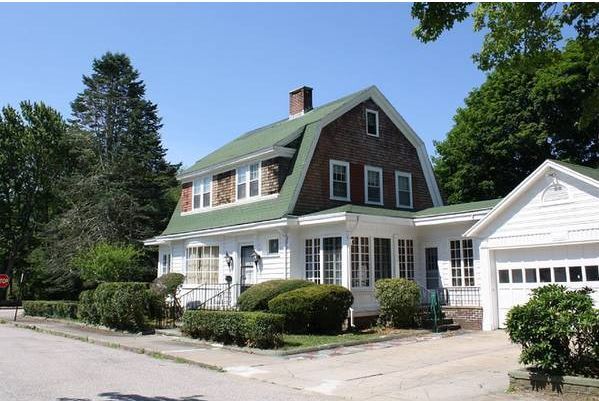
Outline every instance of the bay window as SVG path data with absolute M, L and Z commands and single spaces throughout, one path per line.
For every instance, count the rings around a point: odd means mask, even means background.
M 410 280 L 414 280 L 414 259 L 413 244 L 413 240 L 409 239 L 398 239 L 398 262 L 399 278 L 405 278 Z
M 392 276 L 391 249 L 391 240 L 387 238 L 374 238 L 374 277 L 375 281 L 380 279 L 391 278 Z
M 351 237 L 351 287 L 370 287 L 370 266 L 369 243 L 369 237 Z
M 342 242 L 341 237 L 326 237 L 322 238 L 306 239 L 305 244 L 305 274 L 306 280 L 321 284 L 335 284 L 340 285 L 342 276 Z

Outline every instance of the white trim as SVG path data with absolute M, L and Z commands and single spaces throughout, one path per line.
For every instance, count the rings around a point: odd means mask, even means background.
M 280 239 L 277 235 L 276 237 L 267 237 L 266 240 L 266 251 L 264 255 L 261 257 L 275 257 L 280 255 Z M 278 241 L 277 242 L 277 251 L 272 253 L 270 251 L 270 241 L 274 240 Z
M 368 165 L 364 165 L 364 198 L 365 204 L 378 205 L 384 205 L 383 193 L 384 195 L 383 186 L 383 168 Z M 379 185 L 380 201 L 378 202 L 370 201 L 368 198 L 368 172 L 370 171 L 379 172 Z
M 376 138 L 380 137 L 379 122 L 379 114 L 377 110 L 367 109 L 365 111 L 365 115 L 366 125 L 365 130 L 367 135 L 372 137 L 376 137 Z M 368 114 L 370 113 L 375 114 L 375 122 L 376 134 L 372 134 L 368 132 Z
M 262 169 L 262 161 L 257 161 L 246 165 L 238 166 L 235 170 L 235 185 L 234 189 L 235 195 L 235 199 L 233 203 L 237 204 L 247 202 L 248 200 L 261 197 Z M 250 195 L 250 183 L 252 182 L 251 177 L 251 166 L 258 164 L 258 194 L 253 196 Z M 245 188 L 246 194 L 244 198 L 238 199 L 238 187 L 241 183 L 238 181 L 239 171 L 240 168 L 246 168 L 246 178 L 244 183 L 246 187 Z
M 397 170 L 395 172 L 395 186 L 396 208 L 408 208 L 413 209 L 413 195 L 412 174 L 410 173 Z M 398 178 L 403 177 L 408 178 L 409 185 L 409 189 L 410 201 L 409 205 L 401 204 L 400 205 Z
M 413 218 L 415 226 L 424 226 L 455 223 L 460 222 L 478 221 L 483 218 L 487 215 L 491 208 L 481 210 L 469 212 L 457 213 L 441 215 L 417 217 Z
M 202 176 L 195 178 L 192 182 L 192 211 L 207 210 L 212 208 L 213 181 L 213 176 L 209 175 Z M 200 193 L 201 199 L 200 205 L 196 209 L 195 200 L 196 193 L 195 193 L 197 181 L 202 181 L 202 188 L 203 186 L 203 181 L 207 178 L 209 179 L 209 183 L 210 205 L 208 206 L 204 205 L 204 200 L 203 196 L 206 192 Z
M 342 161 L 330 159 L 329 162 L 329 187 L 330 199 L 332 200 L 347 201 L 351 201 L 351 193 L 350 188 L 351 190 L 350 182 L 351 184 L 350 169 L 350 163 L 346 161 Z M 333 180 L 333 176 L 334 166 L 342 166 L 346 168 L 346 176 L 347 196 L 343 197 L 335 196 L 334 193 Z
M 205 213 L 217 210 L 224 209 L 241 205 L 262 201 L 268 200 L 272 200 L 278 198 L 279 193 L 273 193 L 275 194 L 263 195 L 241 200 L 215 206 L 209 208 L 205 208 L 196 210 L 192 210 L 187 212 L 181 212 L 180 216 L 185 216 L 189 215 Z

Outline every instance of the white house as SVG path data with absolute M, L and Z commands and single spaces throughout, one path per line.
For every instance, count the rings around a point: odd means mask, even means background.
M 312 109 L 312 88 L 302 87 L 290 93 L 290 117 L 241 136 L 205 157 L 180 174 L 182 197 L 164 233 L 145 242 L 159 247 L 159 274 L 178 271 L 186 276 L 182 298 L 185 304 L 202 303 L 231 294 L 225 301 L 231 303 L 246 286 L 272 279 L 297 278 L 346 286 L 356 297 L 352 308 L 355 316 L 376 315 L 378 306 L 373 296 L 374 282 L 380 278 L 403 277 L 417 281 L 425 298 L 434 291 L 443 297 L 446 313 L 467 328 L 495 329 L 503 325 L 507 309 L 528 299 L 530 289 L 553 281 L 574 288 L 588 286 L 599 290 L 599 170 L 547 160 L 504 199 L 444 206 L 423 142 L 375 86 Z

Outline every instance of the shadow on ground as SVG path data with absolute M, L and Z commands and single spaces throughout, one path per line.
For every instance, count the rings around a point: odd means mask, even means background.
M 177 398 L 168 397 L 160 396 L 145 396 L 137 394 L 127 394 L 116 392 L 104 392 L 97 395 L 106 401 L 206 401 L 201 395 L 197 395 L 185 397 Z M 62 397 L 57 399 L 57 401 L 93 401 L 88 398 L 76 398 Z

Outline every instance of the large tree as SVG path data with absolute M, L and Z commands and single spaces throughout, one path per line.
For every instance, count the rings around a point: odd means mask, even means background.
M 64 173 L 69 160 L 65 156 L 67 148 L 66 135 L 66 124 L 58 112 L 42 103 L 21 102 L 20 111 L 10 106 L 5 106 L 0 114 L 0 253 L 1 259 L 0 272 L 12 275 L 16 268 L 20 268 L 28 251 L 33 244 L 36 233 L 50 218 L 57 206 L 56 199 L 56 184 Z
M 455 124 L 445 140 L 436 143 L 437 155 L 434 160 L 436 174 L 449 203 L 454 203 L 494 198 L 504 196 L 537 167 L 544 159 L 554 158 L 597 167 L 599 163 L 599 113 L 585 113 L 595 98 L 596 90 L 599 86 L 599 75 L 596 68 L 599 55 L 599 40 L 594 40 L 570 41 L 562 52 L 549 51 L 535 56 L 516 56 L 511 60 L 503 63 L 490 73 L 485 83 L 470 93 L 463 108 L 459 108 L 454 118 Z

